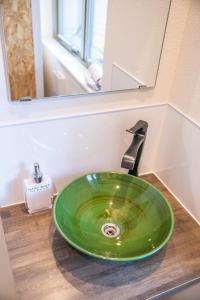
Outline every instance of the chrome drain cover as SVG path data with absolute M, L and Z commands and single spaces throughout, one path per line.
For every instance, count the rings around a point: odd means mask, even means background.
M 107 224 L 103 224 L 101 228 L 101 233 L 102 231 L 103 235 L 109 238 L 113 238 L 118 236 L 120 234 L 120 230 L 118 226 L 118 225 L 111 223 L 105 223 Z

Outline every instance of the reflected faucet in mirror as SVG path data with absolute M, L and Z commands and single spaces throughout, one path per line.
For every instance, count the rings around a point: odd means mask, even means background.
M 143 87 L 154 87 L 156 80 L 162 47 L 170 6 L 170 0 L 125 0 L 100 0 L 14 0 L 0 0 L 0 20 L 3 25 L 3 30 L 0 30 L 0 42 L 3 46 L 6 60 L 6 72 L 9 84 L 10 100 L 22 100 L 56 96 L 62 96 L 78 94 L 93 93 L 121 90 L 137 89 Z

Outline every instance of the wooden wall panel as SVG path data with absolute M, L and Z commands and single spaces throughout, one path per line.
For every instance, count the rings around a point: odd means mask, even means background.
M 7 59 L 9 78 L 10 83 L 11 99 L 15 100 L 25 96 L 36 97 L 35 73 L 34 64 L 34 50 L 33 46 L 32 23 L 31 4 L 31 0 L 0 0 L 0 4 L 2 4 L 3 10 L 3 22 L 4 28 Z

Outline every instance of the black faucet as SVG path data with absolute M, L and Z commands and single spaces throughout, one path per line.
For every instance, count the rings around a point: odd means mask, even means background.
M 131 144 L 127 151 L 126 151 L 124 155 L 121 163 L 121 167 L 129 170 L 129 174 L 131 175 L 138 176 L 138 167 L 140 160 L 146 135 L 148 126 L 148 123 L 142 120 L 139 120 L 131 129 L 127 130 L 126 131 L 133 134 L 133 139 Z

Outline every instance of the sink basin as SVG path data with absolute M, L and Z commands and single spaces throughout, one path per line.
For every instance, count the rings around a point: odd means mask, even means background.
M 54 203 L 53 212 L 54 221 L 59 232 L 68 243 L 78 250 L 86 254 L 103 259 L 121 261 L 131 261 L 145 258 L 155 253 L 165 246 L 172 234 L 174 223 L 173 212 L 168 202 L 158 190 L 146 181 L 134 176 L 124 174 L 107 172 L 89 174 L 78 178 L 65 187 L 58 195 Z

